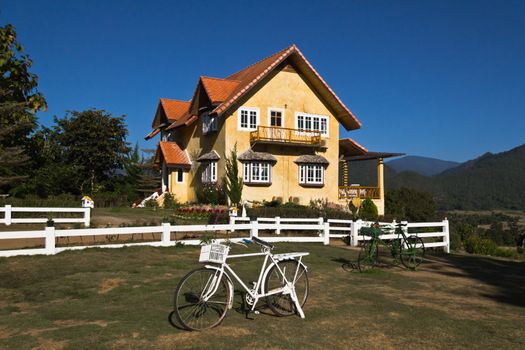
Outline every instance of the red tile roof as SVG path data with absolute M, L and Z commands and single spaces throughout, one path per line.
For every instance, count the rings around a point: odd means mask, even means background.
M 166 115 L 171 123 L 168 129 L 172 129 L 184 125 L 188 125 L 195 120 L 196 106 L 192 107 L 192 101 L 199 101 L 197 92 L 203 87 L 212 104 L 217 105 L 211 113 L 220 115 L 229 109 L 281 63 L 288 58 L 297 65 L 299 69 L 321 94 L 326 101 L 332 108 L 337 119 L 349 130 L 360 128 L 361 124 L 348 108 L 342 102 L 294 44 L 224 79 L 201 76 L 191 101 L 184 101 L 161 99 L 161 103 Z
M 240 82 L 237 80 L 224 79 L 207 77 L 202 76 L 200 79 L 205 89 L 208 96 L 213 104 L 219 103 L 225 101 L 232 93 L 239 84 Z
M 191 102 L 191 101 L 174 100 L 174 99 L 161 98 L 160 103 L 169 122 L 173 122 L 181 118 L 187 111 Z
M 339 142 L 340 155 L 344 156 L 348 156 L 365 155 L 369 152 L 366 148 L 361 145 L 354 140 L 350 138 L 346 138 L 344 139 L 340 139 Z
M 154 163 L 160 165 L 161 155 L 164 160 L 168 166 L 191 166 L 191 161 L 186 150 L 182 150 L 176 142 L 170 142 L 160 141 L 155 157 Z

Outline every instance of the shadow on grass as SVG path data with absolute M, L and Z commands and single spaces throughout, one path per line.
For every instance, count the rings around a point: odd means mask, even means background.
M 485 293 L 480 295 L 504 303 L 525 308 L 525 262 L 508 261 L 496 259 L 488 257 L 456 255 L 452 254 L 449 255 L 429 257 L 433 263 L 426 264 L 425 269 L 429 271 L 451 277 L 463 277 L 472 278 L 482 282 L 485 284 L 496 288 L 496 293 Z

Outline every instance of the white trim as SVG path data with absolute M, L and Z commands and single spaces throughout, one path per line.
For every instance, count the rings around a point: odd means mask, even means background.
M 300 129 L 315 131 L 321 131 L 322 120 L 326 120 L 326 133 L 321 133 L 321 137 L 325 138 L 329 138 L 330 120 L 330 116 L 326 115 L 322 115 L 306 113 L 302 112 L 295 112 L 294 117 L 295 115 L 294 125 L 295 129 Z M 298 117 L 300 116 L 304 116 L 303 127 L 299 128 Z M 318 130 L 314 129 L 314 118 L 318 118 Z M 307 119 L 309 119 L 310 128 L 306 127 Z M 296 131 L 297 134 L 301 134 L 300 132 Z
M 243 163 L 243 181 L 248 184 L 271 184 L 272 178 L 272 166 L 269 162 L 265 161 L 251 161 Z M 268 169 L 267 170 L 267 179 L 262 181 L 262 173 L 264 168 Z M 254 168 L 258 168 L 259 172 L 258 179 L 254 179 Z
M 185 173 L 183 168 L 179 167 L 174 169 L 176 170 L 176 176 L 175 174 L 176 179 L 176 183 L 184 183 L 185 181 Z M 182 175 L 182 179 L 180 182 L 179 179 L 179 171 Z
M 253 131 L 257 129 L 257 128 L 260 124 L 260 109 L 257 107 L 240 107 L 237 111 L 237 130 L 240 131 Z M 247 125 L 249 126 L 245 127 L 247 128 L 241 127 L 241 115 L 242 111 L 244 111 L 248 112 L 248 116 Z M 254 128 L 250 128 L 250 112 L 255 112 L 256 114 L 256 124 Z
M 299 164 L 299 183 L 303 185 L 324 185 L 324 172 L 325 170 L 323 164 L 314 164 L 306 163 L 304 164 Z M 313 174 L 312 180 L 308 180 L 308 168 L 312 168 Z M 320 180 L 319 181 L 316 173 L 319 169 L 321 170 Z
M 206 161 L 208 162 L 203 162 L 204 168 L 201 175 L 201 179 L 202 183 L 216 183 L 217 179 L 217 161 Z
M 285 127 L 285 110 L 284 108 L 272 107 L 268 107 L 268 113 L 267 111 L 268 117 L 268 126 L 272 126 L 271 123 L 271 112 L 273 111 L 282 113 L 281 114 L 281 124 L 283 124 L 279 127 Z

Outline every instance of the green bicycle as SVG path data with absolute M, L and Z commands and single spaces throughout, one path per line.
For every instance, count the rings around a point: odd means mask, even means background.
M 407 235 L 402 224 L 397 224 L 393 234 L 398 236 L 388 241 L 384 241 L 381 236 L 391 234 L 392 229 L 384 226 L 382 227 L 377 223 L 370 227 L 364 227 L 360 229 L 360 234 L 367 237 L 361 246 L 358 258 L 358 268 L 360 272 L 364 272 L 373 268 L 379 266 L 379 249 L 380 245 L 390 246 L 391 254 L 395 261 L 400 261 L 402 265 L 409 269 L 414 270 L 421 264 L 424 258 L 425 250 L 423 240 L 415 234 Z

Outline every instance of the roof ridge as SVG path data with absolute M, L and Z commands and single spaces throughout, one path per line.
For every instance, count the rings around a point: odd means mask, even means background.
M 165 98 L 161 97 L 160 100 L 164 100 L 175 101 L 180 102 L 191 103 L 191 100 L 185 100 L 177 99 L 169 98 Z
M 227 81 L 238 82 L 240 83 L 242 81 L 235 79 L 221 78 L 213 77 L 202 75 L 199 77 L 202 78 L 217 80 Z
M 228 76 L 227 79 L 248 69 L 255 65 L 272 57 L 282 53 L 293 48 L 297 50 L 297 46 L 294 44 L 291 45 L 264 58 L 236 72 Z

